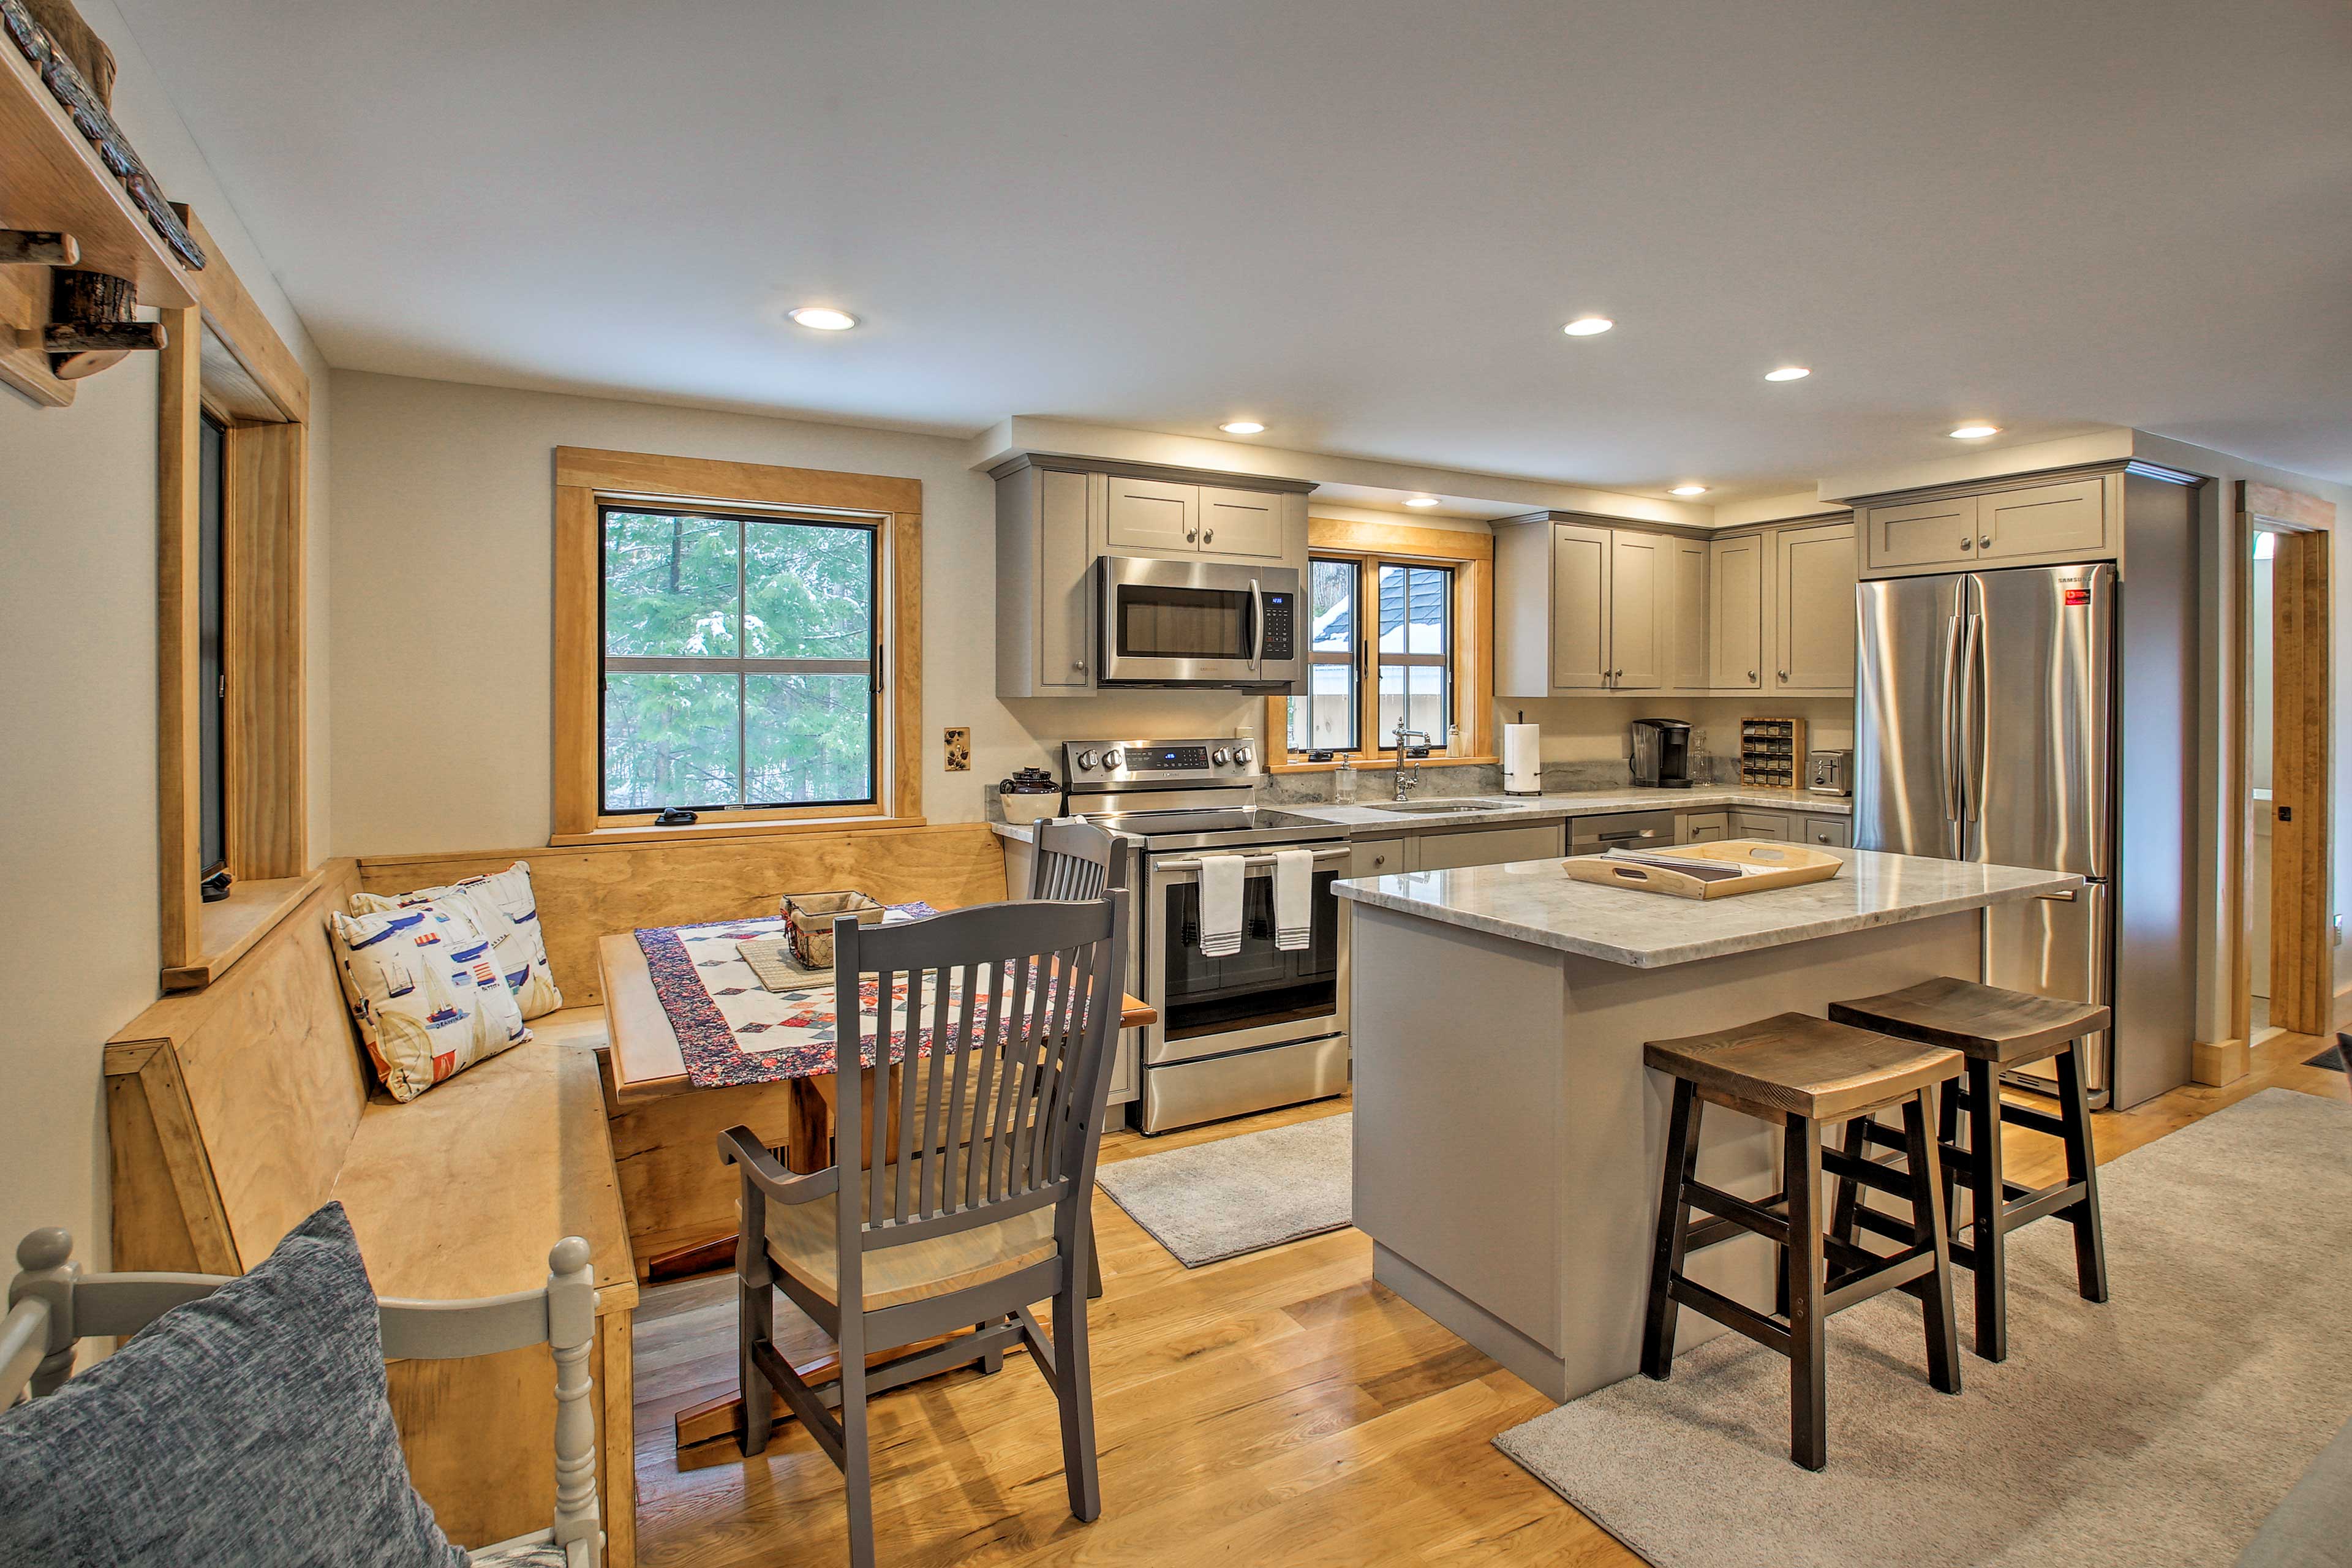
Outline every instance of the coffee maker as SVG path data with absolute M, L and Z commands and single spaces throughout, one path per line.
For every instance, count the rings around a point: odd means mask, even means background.
M 1633 784 L 1645 787 L 1692 788 L 1690 745 L 1692 725 L 1685 721 L 1664 719 L 1636 719 L 1631 724 L 1631 765 Z

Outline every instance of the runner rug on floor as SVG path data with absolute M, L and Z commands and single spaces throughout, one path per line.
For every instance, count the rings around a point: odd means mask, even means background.
M 1193 1268 L 1343 1227 L 1351 1223 L 1351 1112 L 1101 1165 L 1097 1184 L 1114 1201 L 1186 1267 Z
M 2343 1304 L 2352 1294 L 2352 1251 L 2322 1237 L 2352 1205 L 2352 1106 L 2273 1089 L 2099 1167 L 2112 1299 L 2095 1306 L 2076 1294 L 2071 1226 L 2044 1219 L 2010 1237 L 2010 1359 L 1998 1365 L 1963 1355 L 1964 1393 L 1947 1397 L 1927 1387 L 1918 1303 L 1895 1291 L 1828 1320 L 1828 1469 L 1810 1474 L 1789 1462 L 1788 1362 L 1731 1333 L 1678 1357 L 1668 1383 L 1633 1376 L 1498 1436 L 1496 1446 L 1657 1568 L 1881 1565 L 1891 1562 L 2026 1565 L 2227 1564 L 2352 1412 L 2352 1336 L 2344 1331 Z M 1973 1343 L 1968 1274 L 1958 1274 L 1962 1344 Z

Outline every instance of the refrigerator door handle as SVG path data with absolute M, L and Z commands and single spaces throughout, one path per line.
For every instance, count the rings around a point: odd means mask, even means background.
M 1984 791 L 1983 754 L 1984 720 L 1982 710 L 1986 689 L 1983 667 L 1982 615 L 1971 611 L 1966 617 L 1966 644 L 1961 666 L 1962 684 L 1959 728 L 1966 765 L 1962 776 L 1965 821 L 1972 824 L 1979 820 Z
M 1961 810 L 1958 795 L 1958 740 L 1955 688 L 1960 648 L 1963 618 L 1957 611 L 1947 623 L 1940 682 L 1941 728 L 1941 775 L 1944 812 L 1948 822 L 1958 822 Z

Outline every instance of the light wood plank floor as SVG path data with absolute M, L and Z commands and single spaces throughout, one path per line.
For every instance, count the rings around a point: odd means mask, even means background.
M 1041 1380 L 1017 1354 L 992 1378 L 966 1372 L 878 1398 L 872 1415 L 879 1555 L 892 1565 L 1087 1563 L 1336 1564 L 1506 1562 L 1633 1566 L 1641 1562 L 1489 1446 L 1490 1437 L 1549 1407 L 1530 1388 L 1371 1281 L 1370 1241 L 1351 1229 L 1188 1272 L 1106 1198 L 1097 1202 L 1107 1292 L 1092 1313 L 1104 1517 L 1086 1527 L 1067 1516 L 1055 1406 Z M 723 1279 L 648 1290 L 636 1326 L 638 1536 L 641 1563 L 724 1567 L 840 1563 L 846 1549 L 839 1475 L 796 1423 L 782 1424 L 767 1455 L 680 1473 L 671 1436 L 675 1411 L 732 1389 L 732 1285 Z M 2253 1072 L 2226 1089 L 2185 1088 L 2134 1110 L 2096 1117 L 2099 1154 L 2109 1160 L 2269 1087 L 2347 1098 L 2347 1074 L 2302 1065 L 2325 1041 L 2283 1035 L 2255 1048 Z M 1149 1140 L 1127 1133 L 1106 1140 L 1106 1163 L 1336 1112 L 1341 1101 Z M 2053 1181 L 2063 1167 L 2054 1139 L 2011 1131 L 2011 1173 L 2021 1182 Z M 808 1342 L 787 1351 L 820 1353 L 824 1342 L 803 1322 Z M 795 1312 L 779 1298 L 779 1331 Z

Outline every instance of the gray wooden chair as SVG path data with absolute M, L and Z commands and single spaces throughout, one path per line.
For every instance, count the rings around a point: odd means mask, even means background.
M 860 1072 L 839 1073 L 835 1166 L 794 1177 L 741 1125 L 720 1134 L 720 1156 L 741 1170 L 738 1258 L 743 1452 L 756 1456 L 769 1444 L 772 1388 L 802 1420 L 845 1477 L 851 1563 L 865 1568 L 875 1563 L 866 1409 L 870 1394 L 971 1363 L 994 1371 L 1006 1349 L 1023 1342 L 1059 1402 L 1070 1511 L 1085 1522 L 1100 1514 L 1083 1281 L 1091 1242 L 1090 1206 L 1121 994 L 1129 896 L 1118 889 L 1092 901 L 987 905 L 896 926 L 835 925 L 835 992 L 855 996 L 861 975 L 876 975 L 883 1010 L 877 1027 L 856 1009 L 843 1008 L 836 1047 L 845 1064 L 861 1058 L 873 1027 L 877 1062 L 891 1057 L 889 999 L 903 987 L 906 1023 L 898 1090 L 865 1100 Z M 821 1393 L 809 1387 L 772 1344 L 773 1290 L 779 1289 L 837 1342 L 840 1377 Z M 953 1331 L 948 1342 L 867 1366 L 868 1348 L 910 1345 Z M 1050 1298 L 1054 1323 L 1049 1342 L 1030 1308 Z M 928 1031 L 928 1053 L 905 1048 Z
M 1100 898 L 1107 889 L 1126 889 L 1130 847 L 1127 840 L 1078 819 L 1039 821 L 1034 831 L 1034 853 L 1028 898 L 1034 900 L 1084 900 Z
M 384 1299 L 379 1304 L 385 1358 L 439 1360 L 491 1354 L 540 1343 L 551 1345 L 556 1364 L 555 1508 L 551 1528 L 474 1550 L 468 1555 L 477 1564 L 561 1563 L 567 1568 L 595 1568 L 604 1556 L 595 1479 L 595 1422 L 588 1363 L 597 1305 L 588 1242 L 576 1236 L 560 1240 L 548 1255 L 551 1272 L 545 1287 L 502 1296 L 448 1301 Z M 20 1271 L 9 1288 L 10 1309 L 0 1327 L 0 1407 L 54 1393 L 71 1374 L 79 1339 L 133 1335 L 172 1308 L 201 1298 L 230 1281 L 226 1277 L 159 1272 L 84 1275 L 71 1258 L 69 1233 L 53 1226 L 28 1233 L 16 1248 Z

